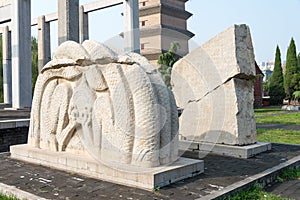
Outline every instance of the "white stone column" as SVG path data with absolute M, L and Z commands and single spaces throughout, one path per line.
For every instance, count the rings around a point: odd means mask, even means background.
M 12 74 L 11 55 L 11 34 L 8 26 L 4 26 L 2 30 L 2 44 L 3 64 L 3 87 L 4 103 L 8 104 L 12 104 Z
M 40 72 L 44 65 L 51 60 L 51 49 L 50 30 L 50 24 L 49 22 L 45 22 L 45 16 L 40 16 L 38 19 L 38 66 L 39 72 Z
M 31 0 L 12 0 L 12 87 L 12 107 L 18 109 L 27 108 L 31 108 L 32 94 L 32 85 L 31 81 L 32 77 L 31 62 Z
M 140 53 L 140 41 L 139 22 L 139 4 L 138 0 L 124 0 L 124 30 L 125 48 L 125 52 L 129 51 L 133 52 Z
M 84 7 L 82 6 L 80 6 L 79 15 L 79 28 L 80 32 L 79 30 L 80 36 L 80 43 L 82 43 L 84 41 L 89 39 L 89 26 L 88 13 L 85 13 L 84 11 Z
M 59 45 L 64 42 L 68 40 L 73 40 L 71 41 L 79 42 L 79 0 L 58 0 L 58 43 Z

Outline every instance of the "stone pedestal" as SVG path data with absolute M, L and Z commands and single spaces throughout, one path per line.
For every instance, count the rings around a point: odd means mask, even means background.
M 243 158 L 247 159 L 252 157 L 263 152 L 264 152 L 268 151 L 272 149 L 272 144 L 270 143 L 258 142 L 255 144 L 243 146 L 235 146 L 219 144 L 210 143 L 202 142 L 197 142 L 187 141 L 181 140 L 179 143 L 180 149 L 181 151 L 185 151 L 187 150 L 199 152 L 199 158 L 204 157 L 209 153 L 210 154 L 214 154 L 218 155 L 234 157 L 239 158 Z
M 292 105 L 284 105 L 286 106 L 282 106 L 283 111 L 284 110 L 295 111 L 299 111 L 300 110 L 300 106 Z
M 33 148 L 28 145 L 11 146 L 11 157 L 17 159 L 33 163 L 56 168 L 61 170 L 65 170 L 85 175 L 89 177 L 98 178 L 107 181 L 140 188 L 150 190 L 168 185 L 177 181 L 196 176 L 204 172 L 204 165 L 203 161 L 185 158 L 181 158 L 172 164 L 153 168 L 147 168 L 137 167 L 130 165 L 126 165 L 118 163 L 109 163 L 99 162 L 95 160 L 88 155 L 80 155 L 63 152 L 52 152 L 36 148 Z

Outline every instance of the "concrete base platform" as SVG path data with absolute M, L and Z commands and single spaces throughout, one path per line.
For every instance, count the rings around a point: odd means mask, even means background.
M 26 144 L 27 145 L 18 145 L 10 147 L 12 158 L 21 160 L 54 168 L 86 175 L 86 176 L 120 184 L 130 186 L 151 190 L 158 187 L 162 187 L 181 180 L 198 175 L 204 172 L 204 162 L 200 160 L 196 160 L 187 158 L 180 158 L 175 162 L 167 166 L 162 166 L 154 168 L 144 168 L 131 166 L 121 165 L 117 163 L 103 163 L 99 162 L 87 155 L 81 155 L 81 156 L 65 152 L 51 152 L 37 148 L 33 148 Z
M 249 158 L 266 151 L 271 150 L 272 146 L 271 143 L 257 142 L 256 144 L 244 146 L 233 146 L 220 144 L 206 143 L 201 143 L 186 141 L 180 141 L 180 150 L 185 151 L 185 150 L 200 151 L 198 152 L 205 154 L 210 153 L 214 154 L 227 156 L 241 158 Z
M 87 177 L 76 173 L 72 173 L 55 169 L 13 159 L 10 157 L 10 153 L 0 153 L 0 193 L 16 195 L 20 199 L 34 199 L 38 200 L 47 199 L 109 199 L 141 199 L 145 200 L 162 199 L 166 200 L 175 199 L 193 200 L 196 199 L 225 199 L 239 191 L 249 188 L 255 184 L 270 186 L 282 169 L 295 168 L 300 167 L 300 145 L 289 145 L 272 143 L 272 150 L 261 154 L 253 158 L 245 159 L 209 154 L 203 159 L 205 164 L 205 173 L 190 179 L 183 181 L 179 181 L 169 186 L 164 187 L 155 192 L 116 184 Z M 195 151 L 186 151 L 183 156 L 194 159 L 199 160 L 199 152 Z M 293 187 L 281 197 L 290 198 Z M 30 193 L 39 197 L 36 197 L 25 195 L 24 192 Z
M 284 110 L 293 111 L 300 111 L 300 106 L 292 105 L 284 105 L 286 106 L 282 106 L 283 111 Z

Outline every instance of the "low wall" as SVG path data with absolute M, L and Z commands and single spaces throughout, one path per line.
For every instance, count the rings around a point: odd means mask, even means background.
M 29 119 L 24 119 L 20 120 L 12 120 L 0 121 L 0 152 L 5 152 L 9 151 L 9 146 L 19 144 L 23 144 L 27 143 L 28 132 L 29 126 Z

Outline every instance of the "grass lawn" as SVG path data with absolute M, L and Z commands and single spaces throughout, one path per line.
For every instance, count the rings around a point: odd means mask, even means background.
M 283 110 L 282 111 L 281 107 L 263 107 L 265 108 L 255 109 L 254 110 L 255 116 L 257 117 L 266 116 L 270 115 L 283 113 L 288 112 Z
M 256 109 L 255 110 L 256 123 L 277 124 L 300 124 L 300 112 L 287 111 L 283 111 L 280 107 L 266 107 L 268 108 Z M 300 131 L 293 130 L 271 129 L 267 129 L 257 128 L 257 136 L 258 141 L 269 142 L 281 143 L 292 144 L 300 144 Z M 286 199 L 269 193 L 268 193 L 262 189 L 258 186 L 255 186 L 249 190 L 243 191 L 229 199 L 233 200 L 252 199 L 277 200 L 284 200 Z M 280 173 L 276 180 L 278 182 L 282 182 L 287 181 L 293 179 L 300 179 L 300 169 L 295 170 L 285 170 Z
M 281 110 L 281 107 L 265 107 L 267 108 L 255 109 L 256 123 L 275 124 L 299 124 L 300 126 L 300 112 L 290 111 L 285 111 Z M 258 141 L 269 142 L 281 143 L 292 144 L 300 144 L 300 131 L 291 130 L 273 129 L 267 129 L 257 128 L 258 140 Z
M 282 182 L 292 180 L 300 179 L 300 168 L 296 168 L 298 169 L 286 169 L 280 172 L 279 176 L 277 177 L 277 181 L 280 182 Z
M 231 197 L 225 199 L 232 200 L 289 200 L 284 198 L 283 198 L 276 195 L 271 194 L 264 191 L 261 187 L 256 185 L 257 186 L 253 186 L 251 189 L 240 192 L 235 195 Z
M 253 187 L 248 190 L 245 190 L 238 193 L 231 197 L 227 198 L 229 200 L 289 200 L 281 197 L 267 192 L 259 186 L 258 185 L 254 185 Z M 280 172 L 280 173 L 276 180 L 278 181 L 276 182 L 281 182 L 298 179 L 300 178 L 300 168 L 296 169 L 286 169 Z
M 0 193 L 0 200 L 19 200 L 15 197 L 7 196 L 3 194 Z
M 258 128 L 257 131 L 258 141 L 267 142 L 281 143 L 292 144 L 300 144 L 300 131 L 289 130 L 275 129 L 264 129 Z
M 256 119 L 256 123 L 262 123 L 279 124 L 300 124 L 300 112 L 291 112 L 286 114 L 282 114 L 271 116 L 264 116 L 257 118 Z

